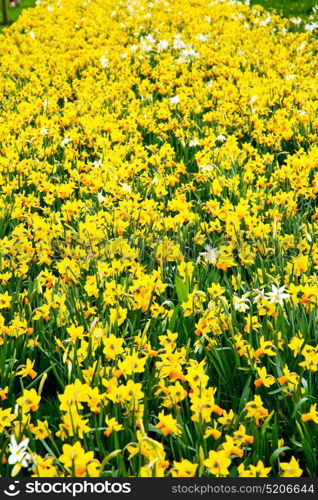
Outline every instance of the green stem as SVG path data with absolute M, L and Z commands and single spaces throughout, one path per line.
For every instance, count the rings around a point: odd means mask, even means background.
M 2 0 L 2 7 L 3 21 L 3 25 L 7 25 L 9 24 L 8 15 L 7 4 L 7 0 Z

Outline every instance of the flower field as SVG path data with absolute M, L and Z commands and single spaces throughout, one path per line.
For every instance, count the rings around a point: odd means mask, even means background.
M 261 8 L 233 2 L 202 0 L 44 0 L 34 9 L 27 9 L 0 39 L 0 238 L 0 476 L 70 477 L 183 476 L 281 477 L 318 476 L 318 327 L 317 322 L 318 270 L 318 143 L 317 26 L 314 20 L 284 19 Z

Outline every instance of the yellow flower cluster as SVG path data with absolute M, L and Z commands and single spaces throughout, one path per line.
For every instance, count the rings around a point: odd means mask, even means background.
M 317 331 L 318 269 L 317 219 L 318 161 L 317 41 L 313 33 L 264 10 L 227 0 L 42 0 L 35 9 L 25 10 L 15 25 L 5 31 L 0 41 L 0 384 L 1 476 L 21 473 L 38 477 L 87 476 L 234 476 L 249 477 L 317 475 L 318 421 L 317 409 L 318 357 Z

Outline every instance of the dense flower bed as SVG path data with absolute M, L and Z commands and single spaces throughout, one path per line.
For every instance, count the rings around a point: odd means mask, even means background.
M 70 476 L 313 476 L 318 474 L 317 347 L 318 252 L 317 235 L 318 152 L 317 75 L 315 32 L 299 20 L 284 20 L 259 8 L 227 2 L 206 0 L 49 0 L 42 1 L 36 8 L 24 12 L 14 26 L 5 32 L 0 41 L 0 212 L 0 383 L 1 475 Z

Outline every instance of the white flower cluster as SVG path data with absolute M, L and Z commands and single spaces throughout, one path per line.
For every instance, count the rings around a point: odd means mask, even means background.
M 269 303 L 283 305 L 283 301 L 289 298 L 291 295 L 285 292 L 285 286 L 278 288 L 274 285 L 271 285 L 272 291 L 264 293 L 265 290 L 253 289 L 255 296 L 252 302 L 256 303 L 262 300 L 268 301 Z M 246 312 L 250 307 L 249 303 L 250 303 L 249 297 L 250 293 L 249 292 L 244 294 L 240 297 L 234 295 L 233 298 L 234 309 L 242 312 Z
M 199 53 L 194 49 L 192 45 L 186 45 L 182 39 L 180 34 L 178 34 L 174 36 L 173 48 L 176 50 L 180 50 L 179 59 L 178 57 L 177 62 L 181 63 L 185 63 L 190 62 L 195 59 L 200 57 Z
M 142 36 L 140 41 L 139 44 L 132 44 L 130 47 L 130 52 L 138 52 L 136 51 L 140 50 L 143 52 L 148 53 L 152 52 L 159 53 L 169 48 L 169 43 L 167 40 L 163 39 L 158 41 L 154 38 L 152 34 L 147 34 L 146 36 Z M 127 57 L 126 53 L 124 57 Z M 137 32 L 136 35 L 138 35 Z
M 316 22 L 312 22 L 305 25 L 305 31 L 310 32 L 311 32 L 315 31 L 318 27 L 318 23 Z

